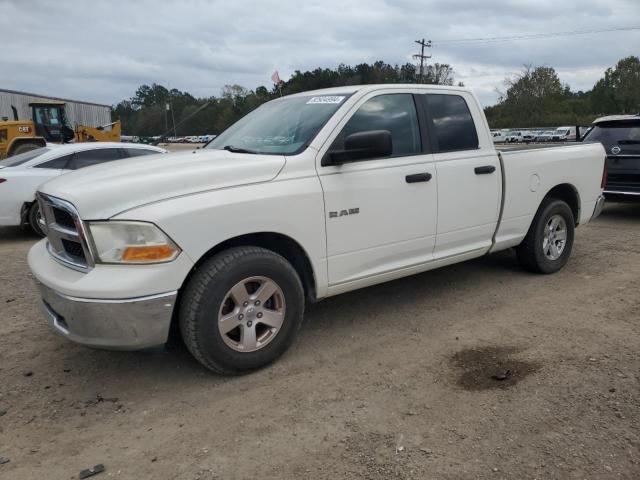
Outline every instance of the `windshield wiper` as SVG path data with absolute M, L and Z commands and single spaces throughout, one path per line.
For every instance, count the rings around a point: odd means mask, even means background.
M 629 144 L 630 145 L 640 144 L 640 140 L 628 140 L 624 139 L 626 140 L 620 140 L 616 143 L 623 145 Z
M 234 153 L 236 153 L 257 154 L 257 152 L 250 150 L 238 147 L 236 147 L 232 145 L 226 145 L 222 148 L 225 150 Z

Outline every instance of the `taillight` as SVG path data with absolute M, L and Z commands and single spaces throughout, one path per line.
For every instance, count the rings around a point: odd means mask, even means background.
M 606 185 L 607 181 L 608 171 L 607 164 L 607 160 L 605 159 L 602 176 L 601 187 L 601 189 L 604 189 Z

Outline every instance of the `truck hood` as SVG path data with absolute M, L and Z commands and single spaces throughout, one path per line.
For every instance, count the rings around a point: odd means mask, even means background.
M 39 190 L 43 193 L 69 201 L 77 208 L 81 218 L 88 220 L 107 219 L 129 209 L 167 199 L 212 190 L 269 181 L 275 178 L 284 166 L 286 159 L 282 156 L 232 153 L 224 150 L 203 149 L 203 150 L 146 156 L 115 161 L 87 168 L 63 175 L 42 185 Z

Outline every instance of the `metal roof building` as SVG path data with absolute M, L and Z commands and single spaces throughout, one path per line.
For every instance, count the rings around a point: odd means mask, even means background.
M 18 112 L 18 116 L 20 120 L 24 120 L 31 119 L 31 110 L 28 103 L 42 101 L 61 101 L 66 103 L 66 114 L 69 125 L 72 129 L 77 124 L 89 126 L 100 126 L 105 125 L 111 122 L 111 106 L 107 105 L 36 94 L 4 89 L 0 89 L 0 118 L 5 117 L 12 121 L 13 117 L 11 106 L 15 106 Z

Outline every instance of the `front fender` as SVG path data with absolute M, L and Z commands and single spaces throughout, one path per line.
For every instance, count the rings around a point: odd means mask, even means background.
M 326 243 L 323 196 L 318 177 L 313 176 L 289 181 L 275 181 L 207 192 L 175 198 L 136 208 L 115 216 L 113 219 L 151 221 L 157 225 L 174 240 L 195 264 L 214 247 L 230 239 L 260 232 L 272 232 L 288 237 L 296 242 L 306 252 L 316 279 L 317 297 L 324 297 L 327 288 Z

